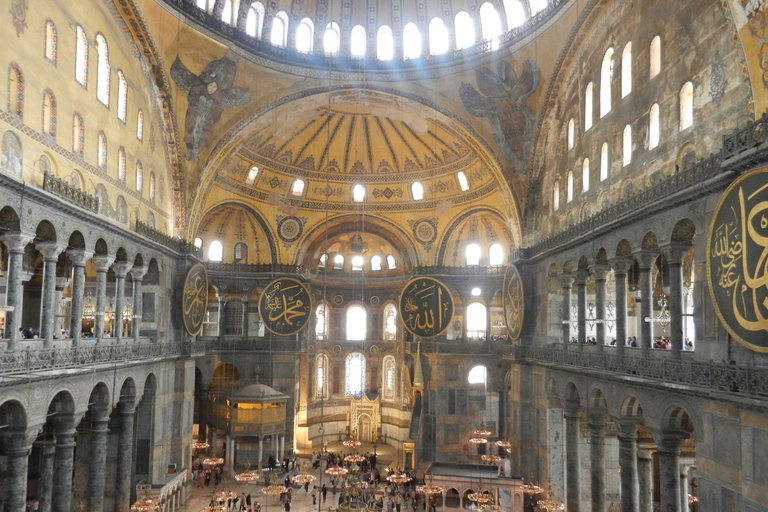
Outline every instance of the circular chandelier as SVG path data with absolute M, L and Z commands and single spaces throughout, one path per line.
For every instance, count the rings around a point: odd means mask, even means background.
M 428 496 L 431 495 L 441 494 L 444 492 L 444 488 L 439 486 L 433 485 L 433 475 L 429 474 L 427 476 L 427 482 L 425 485 L 416 487 L 417 492 L 421 492 Z
M 474 430 L 473 433 L 473 437 L 478 437 L 487 438 L 491 436 L 492 432 L 488 430 L 481 426 L 480 428 Z
M 199 510 L 201 511 L 198 512 L 225 512 L 226 508 L 224 506 L 220 505 L 213 505 L 211 506 L 207 506 Z
M 315 476 L 307 473 L 301 473 L 303 474 L 299 474 L 294 477 L 294 482 L 295 482 L 303 486 L 314 481 L 316 478 Z
M 355 453 L 356 454 L 351 454 L 344 457 L 344 460 L 348 462 L 357 463 L 363 462 L 366 458 L 362 455 Z
M 511 444 L 509 441 L 502 440 L 498 440 L 495 444 L 500 448 L 506 449 L 510 448 Z
M 204 441 L 197 441 L 199 442 L 195 442 L 192 444 L 192 448 L 199 451 L 206 450 L 210 447 L 210 444 Z
M 475 492 L 468 495 L 467 496 L 468 499 L 479 504 L 483 504 L 492 503 L 494 500 L 493 496 L 489 493 L 481 492 Z
M 399 484 L 397 485 L 404 484 L 412 479 L 406 473 L 398 471 L 386 477 L 388 481 L 394 484 Z
M 539 500 L 536 505 L 542 510 L 549 512 L 564 511 L 565 509 L 565 504 L 561 501 L 550 499 L 544 500 Z
M 362 445 L 362 442 L 357 440 L 351 439 L 347 439 L 342 442 L 343 445 L 347 447 L 358 447 Z
M 286 488 L 282 485 L 277 485 L 273 484 L 266 487 L 262 488 L 262 493 L 269 496 L 276 496 L 286 492 Z
M 131 505 L 130 510 L 134 512 L 157 512 L 160 510 L 160 506 L 159 502 L 151 498 L 147 494 L 143 499 Z
M 487 438 L 483 437 L 471 437 L 470 439 L 469 437 L 469 442 L 475 444 L 484 444 L 488 442 Z
M 258 473 L 254 471 L 250 471 L 250 463 L 247 463 L 245 469 L 243 473 L 236 474 L 234 477 L 237 482 L 244 483 L 252 483 L 256 482 L 259 478 Z
M 325 470 L 326 474 L 328 474 L 335 477 L 344 476 L 348 473 L 348 469 L 343 467 L 337 466 L 331 466 Z
M 482 512 L 504 512 L 503 508 L 493 503 L 485 503 L 481 505 L 480 504 L 479 510 Z
M 534 483 L 532 479 L 529 483 L 525 483 L 523 486 L 523 492 L 531 497 L 542 492 L 542 488 Z
M 211 466 L 215 466 L 224 464 L 224 459 L 220 457 L 210 457 L 212 458 L 207 458 L 203 460 L 202 464 L 205 465 Z
M 498 464 L 502 459 L 499 455 L 495 455 L 486 454 L 481 456 L 481 460 L 486 463 L 491 464 Z
M 234 492 L 225 490 L 221 490 L 223 491 L 214 492 L 212 496 L 212 501 L 222 504 L 232 500 L 236 499 L 238 495 Z

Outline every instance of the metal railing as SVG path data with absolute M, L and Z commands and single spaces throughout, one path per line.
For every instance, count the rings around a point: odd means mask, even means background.
M 247 273 L 269 273 L 292 274 L 299 274 L 301 270 L 300 266 L 288 264 L 249 264 L 231 263 L 211 262 L 205 262 L 206 268 L 209 272 L 224 272 Z
M 767 142 L 768 142 L 768 116 L 764 115 L 761 118 L 748 124 L 746 127 L 742 128 L 727 136 L 723 136 L 722 141 L 722 152 L 723 160 L 728 161 Z
M 77 188 L 72 186 L 61 179 L 57 178 L 52 174 L 45 172 L 44 177 L 43 188 L 48 191 L 90 211 L 98 213 L 98 202 L 97 198 L 86 193 Z
M 202 249 L 195 246 L 191 242 L 165 234 L 136 219 L 135 228 L 136 233 L 140 234 L 152 240 L 165 246 L 174 251 L 184 254 L 191 254 L 201 259 L 203 255 Z
M 453 266 L 420 266 L 414 268 L 414 274 L 419 275 L 445 275 L 468 276 L 489 275 L 498 276 L 504 274 L 505 267 L 500 265 L 498 266 L 469 266 L 465 267 Z

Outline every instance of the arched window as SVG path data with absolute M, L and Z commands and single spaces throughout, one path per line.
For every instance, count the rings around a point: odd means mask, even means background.
M 525 16 L 525 11 L 522 4 L 519 0 L 504 0 L 503 4 L 506 16 L 508 30 L 521 26 L 526 22 Z
M 270 37 L 270 42 L 274 45 L 280 47 L 285 47 L 287 43 L 288 16 L 285 11 L 280 11 L 273 17 L 272 27 Z
M 383 372 L 384 382 L 382 387 L 383 389 L 383 398 L 386 400 L 395 400 L 396 380 L 396 368 L 395 357 L 389 355 L 384 358 L 383 367 Z
M 393 59 L 394 53 L 394 43 L 392 31 L 390 27 L 386 25 L 382 25 L 378 30 L 377 35 L 377 59 L 379 60 L 388 61 Z
M 448 33 L 442 18 L 436 17 L 430 21 L 429 28 L 429 38 L 430 54 L 435 55 L 445 54 L 448 50 Z
M 50 19 L 46 21 L 45 44 L 45 58 L 55 65 L 57 64 L 57 30 L 55 25 Z
M 125 183 L 126 179 L 126 154 L 124 149 L 121 145 L 118 150 L 118 178 L 121 182 Z
M 653 149 L 657 147 L 660 141 L 660 130 L 659 107 L 658 103 L 654 103 L 651 107 L 649 114 L 649 138 L 648 143 L 649 149 Z
M 223 8 L 221 14 L 221 20 L 225 23 L 233 25 L 233 19 L 236 19 L 236 15 L 233 15 L 233 5 L 232 0 L 224 0 Z
M 245 28 L 246 34 L 256 38 L 261 39 L 262 35 L 262 29 L 265 10 L 263 5 L 260 1 L 252 3 L 248 11 Z
M 660 36 L 656 35 L 653 39 L 650 46 L 650 69 L 649 78 L 653 78 L 659 74 L 661 70 L 661 41 Z
M 680 131 L 685 130 L 693 125 L 693 84 L 689 81 L 684 84 L 680 91 L 679 97 L 680 105 Z
M 77 25 L 76 30 L 75 68 L 75 76 L 77 81 L 83 86 L 87 86 L 88 70 L 88 54 L 89 44 L 84 31 L 81 26 Z
M 583 193 L 588 191 L 590 187 L 590 169 L 589 164 L 590 166 L 589 158 L 584 158 L 582 165 L 582 191 Z
M 566 194 L 566 203 L 572 202 L 573 198 L 573 171 L 568 171 L 567 175 Z
M 393 270 L 396 269 L 396 263 L 394 258 L 392 255 L 388 255 L 387 258 L 387 265 L 389 270 Z
M 613 68 L 614 64 L 613 57 L 614 52 L 613 48 L 609 48 L 604 55 L 601 68 L 600 95 L 600 117 L 602 117 L 609 113 L 612 107 L 611 99 L 611 84 L 613 76 Z
M 327 316 L 328 312 L 325 303 L 322 303 L 317 306 L 315 313 L 315 334 L 316 338 L 320 340 L 327 339 L 329 322 Z
M 253 187 L 258 176 L 259 171 L 259 167 L 255 166 L 249 169 L 248 174 L 245 181 L 245 185 Z
M 144 118 L 142 109 L 138 109 L 137 116 L 137 139 L 141 142 L 143 142 Z
M 57 103 L 55 97 L 51 90 L 46 90 L 43 99 L 43 116 L 42 129 L 43 133 L 55 139 L 57 123 Z
M 230 300 L 224 304 L 224 334 L 232 336 L 241 336 L 242 334 L 244 310 L 244 304 L 238 300 Z
M 325 268 L 328 259 L 328 255 L 324 253 L 324 254 L 321 255 L 320 260 L 319 258 L 318 268 Z
M 82 157 L 84 153 L 84 125 L 82 117 L 76 112 L 73 116 L 73 153 L 74 153 Z
M 486 306 L 479 302 L 472 302 L 467 308 L 467 318 L 466 322 L 467 328 L 467 335 L 470 339 L 484 337 L 486 332 Z
M 460 189 L 463 191 L 468 191 L 470 187 L 469 186 L 468 180 L 466 175 L 463 171 L 459 171 L 457 174 L 457 179 L 459 183 Z
M 327 390 L 327 374 L 328 362 L 326 354 L 319 354 L 316 358 L 315 375 L 315 397 L 319 399 L 328 397 Z
M 345 394 L 348 396 L 361 396 L 364 390 L 365 364 L 364 356 L 360 353 L 351 353 L 346 360 L 346 390 Z
M 422 41 L 420 32 L 416 24 L 411 22 L 406 25 L 403 30 L 403 43 L 404 59 L 415 59 L 421 57 L 421 49 Z
M 353 188 L 352 196 L 353 202 L 360 203 L 364 201 L 366 193 L 365 187 L 361 184 L 356 184 Z
M 97 89 L 96 94 L 98 100 L 108 107 L 109 105 L 110 83 L 110 76 L 111 70 L 109 62 L 108 49 L 107 42 L 102 34 L 97 34 L 96 38 L 97 60 Z
M 601 149 L 600 172 L 600 180 L 603 181 L 608 178 L 609 166 L 609 161 L 608 146 L 607 142 L 603 142 Z
M 622 68 L 621 87 L 622 99 L 631 93 L 632 87 L 632 43 L 628 42 L 625 46 L 622 55 Z
M 352 28 L 350 39 L 350 48 L 351 56 L 357 58 L 361 58 L 365 57 L 367 46 L 367 40 L 365 28 L 361 25 L 357 25 Z
M 212 262 L 221 262 L 223 259 L 223 245 L 219 240 L 215 240 L 209 245 L 208 254 L 208 260 Z
M 344 263 L 344 256 L 340 254 L 337 254 L 334 258 L 334 263 L 333 268 L 338 270 L 343 269 Z
M 486 367 L 482 365 L 478 365 L 471 369 L 468 375 L 468 384 L 480 384 L 485 385 L 487 382 L 487 371 Z
M 196 237 L 194 240 L 193 244 L 195 248 L 202 249 L 203 247 L 203 242 L 202 238 Z
M 303 18 L 300 22 L 296 30 L 296 50 L 303 53 L 311 53 L 313 48 L 314 28 L 312 20 L 308 18 Z
M 413 200 L 419 201 L 424 199 L 424 190 L 423 185 L 419 182 L 415 182 L 411 185 L 411 189 Z
M 154 172 L 150 172 L 150 180 L 149 195 L 150 201 L 154 202 L 155 200 L 156 186 L 156 180 Z
M 338 53 L 340 44 L 340 30 L 338 24 L 335 22 L 329 22 L 326 27 L 323 37 L 323 46 L 324 52 L 328 55 L 335 55 Z
M 383 326 L 383 339 L 388 340 L 395 340 L 397 333 L 397 308 L 391 303 L 384 307 L 383 315 L 384 319 Z
M 292 195 L 298 197 L 302 196 L 304 191 L 305 185 L 304 181 L 300 179 L 296 179 L 293 184 L 292 187 Z
M 234 258 L 233 263 L 247 263 L 248 251 L 248 245 L 242 242 L 237 242 L 234 246 L 233 254 Z
M 587 84 L 585 91 L 585 99 L 584 104 L 585 108 L 584 119 L 584 129 L 585 131 L 589 130 L 592 126 L 593 122 L 593 83 L 591 82 Z
M 98 136 L 97 159 L 97 166 L 102 172 L 106 172 L 107 164 L 107 140 L 105 134 L 101 131 L 99 131 Z
M 559 182 L 555 181 L 553 188 L 553 211 L 558 211 L 559 207 L 560 197 Z
M 532 16 L 542 11 L 546 8 L 548 4 L 548 0 L 529 0 L 529 4 Z
M 567 125 L 567 146 L 568 150 L 573 149 L 575 142 L 575 122 L 573 118 L 570 118 Z
M 504 260 L 504 253 L 501 244 L 496 243 L 491 245 L 489 251 L 489 264 L 492 266 L 498 266 L 503 264 Z
M 374 255 L 373 257 L 372 255 L 370 262 L 372 271 L 381 271 L 381 265 L 382 261 L 380 256 L 378 255 Z
M 631 125 L 626 125 L 623 132 L 622 160 L 623 166 L 630 164 L 632 159 L 632 132 Z
M 347 309 L 346 318 L 346 337 L 347 341 L 360 341 L 365 340 L 367 331 L 367 313 L 364 307 L 360 305 L 352 305 Z
M 364 258 L 360 255 L 356 255 L 352 257 L 351 264 L 351 270 L 354 271 L 361 271 L 363 270 Z
M 150 228 L 155 229 L 155 218 L 153 212 L 147 212 L 147 224 Z M 122 201 L 123 209 L 125 211 L 127 211 L 127 206 L 124 200 L 121 195 L 118 200 L 118 208 L 121 204 L 120 201 Z M 123 216 L 125 217 L 124 223 L 127 223 L 127 216 Z
M 471 266 L 479 265 L 481 254 L 481 249 L 478 243 L 471 243 L 466 246 L 465 255 L 466 265 Z
M 143 191 L 143 167 L 141 162 L 137 160 L 136 169 L 136 191 L 140 193 Z
M 455 17 L 454 24 L 454 28 L 456 39 L 456 49 L 459 50 L 471 47 L 476 43 L 474 24 L 472 19 L 466 11 L 460 11 Z
M 9 69 L 9 81 L 7 110 L 21 118 L 23 117 L 24 93 L 24 79 L 22 71 L 14 64 L 12 64 Z
M 127 82 L 123 73 L 121 70 L 117 70 L 118 82 L 118 101 L 117 116 L 121 121 L 126 122 L 127 118 L 127 101 L 128 89 Z
M 483 41 L 495 41 L 491 49 L 495 49 L 498 43 L 498 39 L 502 33 L 500 19 L 498 13 L 494 7 L 489 1 L 482 4 L 480 11 L 480 17 Z

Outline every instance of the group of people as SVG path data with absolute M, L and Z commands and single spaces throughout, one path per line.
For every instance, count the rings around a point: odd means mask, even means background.
M 250 494 L 241 493 L 241 494 L 232 499 L 226 501 L 228 502 L 220 504 L 213 499 L 211 500 L 210 507 L 218 506 L 225 506 L 225 510 L 229 510 L 235 512 L 261 512 L 261 507 L 258 501 L 253 502 Z
M 652 344 L 652 348 L 659 349 L 671 349 L 671 342 L 667 337 L 659 336 L 654 339 Z M 625 347 L 639 347 L 639 346 L 636 336 L 628 336 L 625 342 Z M 693 342 L 688 338 L 686 338 L 683 346 L 683 350 L 693 350 L 694 348 Z M 587 337 L 583 344 L 590 345 L 596 345 L 597 341 L 595 337 Z M 569 340 L 569 344 L 580 344 L 575 336 Z M 616 346 L 618 341 L 614 337 L 609 344 L 611 346 Z

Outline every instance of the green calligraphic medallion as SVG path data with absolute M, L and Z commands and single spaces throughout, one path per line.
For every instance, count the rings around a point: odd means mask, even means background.
M 278 278 L 270 283 L 265 289 L 261 296 L 259 303 L 259 314 L 266 328 L 272 333 L 283 336 L 287 336 L 295 334 L 302 330 L 308 323 L 311 311 L 311 299 L 309 291 L 304 284 L 294 278 Z
M 438 336 L 446 330 L 453 318 L 454 308 L 453 298 L 449 289 L 441 282 L 428 277 L 419 277 L 408 281 L 401 294 L 399 304 L 400 314 L 406 329 L 415 336 L 423 338 L 433 338 Z
M 768 352 L 768 169 L 764 168 L 743 175 L 729 186 L 719 202 L 711 223 L 707 251 L 707 275 L 711 298 L 720 322 L 735 339 L 750 349 L 760 352 Z
M 182 306 L 182 317 L 184 326 L 187 333 L 191 336 L 196 336 L 200 332 L 206 315 L 208 303 L 208 281 L 206 269 L 203 264 L 198 263 L 189 270 L 186 276 L 183 289 Z
M 514 264 L 506 268 L 503 283 L 503 302 L 508 335 L 511 340 L 519 340 L 522 331 L 524 314 L 524 293 L 522 281 L 520 273 Z

